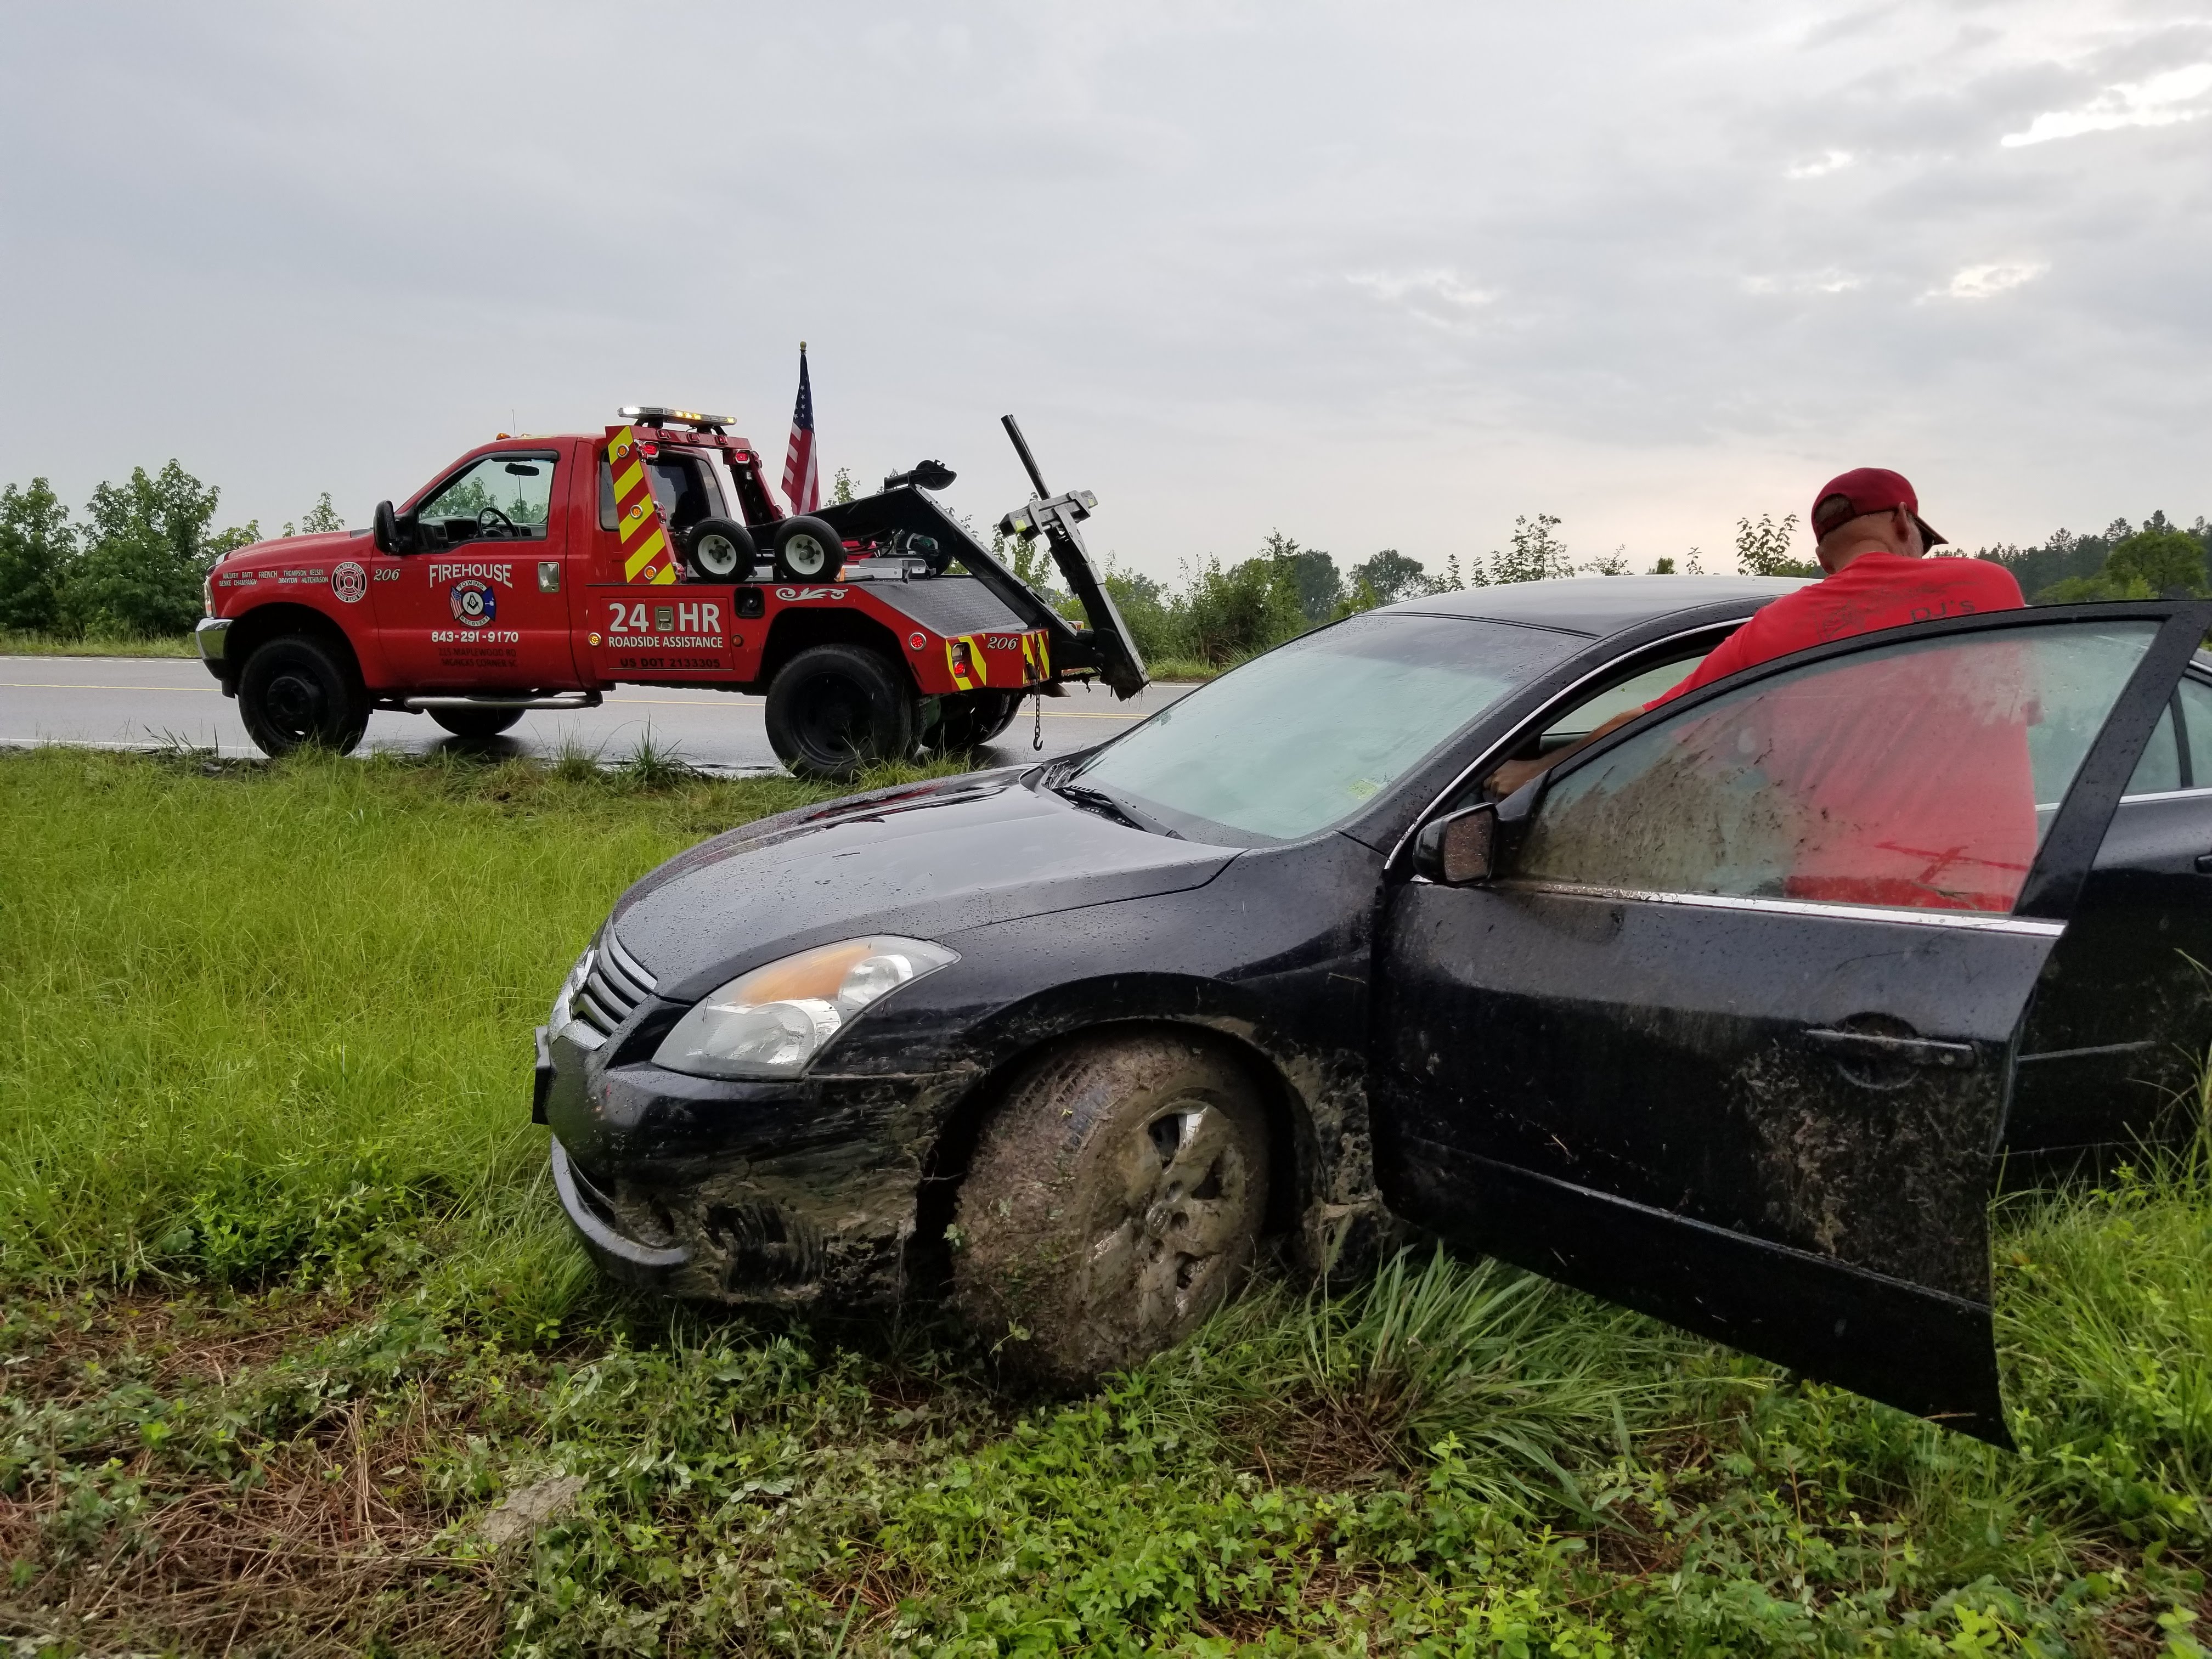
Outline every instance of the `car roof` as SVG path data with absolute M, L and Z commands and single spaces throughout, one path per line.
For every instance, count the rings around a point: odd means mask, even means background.
M 1807 585 L 1803 579 L 1718 575 L 1644 575 L 1640 576 L 1593 576 L 1487 586 L 1402 601 L 1387 608 L 1392 613 L 1443 615 L 1536 626 L 1601 637 L 1680 611 L 1741 601 L 1747 610 Z

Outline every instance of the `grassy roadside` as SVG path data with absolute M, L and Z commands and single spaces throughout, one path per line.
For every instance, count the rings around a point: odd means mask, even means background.
M 198 649 L 192 636 L 84 635 L 61 635 L 37 632 L 0 629 L 0 655 L 175 658 L 197 658 Z
M 611 1294 L 569 1243 L 543 1176 L 544 1136 L 525 1122 L 526 1036 L 568 960 L 623 884 L 698 836 L 817 793 L 793 782 L 386 759 L 245 764 L 47 750 L 0 761 L 0 1632 L 38 1650 L 331 1653 L 1309 1654 L 2196 1653 L 2212 1518 L 2212 1182 L 2186 1166 L 2005 1212 L 2002 1322 L 2021 1455 L 2008 1456 L 1509 1272 L 1417 1257 L 1336 1305 L 1268 1287 L 1182 1348 L 1085 1401 L 1046 1402 L 1000 1393 L 985 1361 L 927 1320 L 844 1326 L 679 1310 Z

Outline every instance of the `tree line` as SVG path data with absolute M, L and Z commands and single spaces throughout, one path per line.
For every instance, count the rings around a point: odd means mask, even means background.
M 76 635 L 149 636 L 187 632 L 201 613 L 203 577 L 219 556 L 263 538 L 258 521 L 214 531 L 220 491 L 192 477 L 173 458 L 155 473 L 136 467 L 126 483 L 100 484 L 76 521 L 43 477 L 0 489 L 0 629 Z M 1464 560 L 1452 553 L 1436 568 L 1393 547 L 1341 565 L 1331 553 L 1272 531 L 1253 556 L 1231 562 L 1210 554 L 1172 583 L 1110 565 L 1104 581 L 1148 660 L 1224 665 L 1344 616 L 1412 598 L 1485 586 L 1580 575 L 1626 575 L 1633 568 L 1624 548 L 1579 561 L 1569 550 L 1558 514 L 1518 516 L 1504 545 Z M 1981 546 L 1974 554 L 2007 566 L 2033 603 L 2212 593 L 2207 559 L 2212 528 L 2202 516 L 2186 529 L 2155 511 L 2138 526 L 2119 518 L 2095 535 L 2058 530 L 2040 544 Z M 1795 514 L 1739 519 L 1731 562 L 1744 574 L 1812 577 L 1819 568 L 1799 553 L 1800 522 Z M 997 544 L 997 551 L 1027 581 L 1071 612 L 1042 544 Z M 283 536 L 343 529 L 327 492 Z M 1645 574 L 1705 574 L 1705 554 L 1698 547 L 1654 561 Z M 840 472 L 834 497 L 850 499 L 850 481 Z
M 0 629 L 82 636 L 152 637 L 189 631 L 202 612 L 204 577 L 222 554 L 263 539 L 258 521 L 213 531 L 221 491 L 191 476 L 173 458 L 155 473 L 137 466 L 125 483 L 104 482 L 94 489 L 78 521 L 42 476 L 24 487 L 0 488 Z M 344 528 L 325 492 L 299 523 L 283 526 L 284 535 Z
M 1255 555 L 1226 566 L 1214 555 L 1184 570 L 1180 585 L 1109 567 L 1106 584 L 1146 660 L 1226 665 L 1337 618 L 1403 599 L 1492 585 L 1574 576 L 1625 576 L 1634 569 L 1624 548 L 1579 561 L 1570 553 L 1557 515 L 1540 513 L 1517 518 L 1505 545 L 1465 562 L 1454 554 L 1436 571 L 1396 549 L 1387 549 L 1340 568 L 1331 554 L 1272 532 Z M 2158 512 L 2137 526 L 2118 519 L 2099 536 L 2077 535 L 2062 528 L 2038 547 L 2001 544 L 1973 551 L 2012 570 L 2032 604 L 2102 599 L 2199 596 L 2212 592 L 2207 566 L 2212 529 L 2202 517 L 2185 531 Z M 1800 520 L 1793 514 L 1739 519 L 1731 562 L 1738 573 L 1762 576 L 1814 578 L 1822 574 L 1806 550 L 1800 555 Z M 1681 555 L 1658 557 L 1644 574 L 1706 574 L 1705 554 L 1694 545 Z M 1032 586 L 1044 586 L 1051 570 L 1040 547 L 1008 550 Z

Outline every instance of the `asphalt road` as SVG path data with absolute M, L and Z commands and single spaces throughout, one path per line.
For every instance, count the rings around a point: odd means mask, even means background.
M 255 755 L 236 709 L 198 659 L 0 656 L 0 744 L 16 746 L 58 743 L 145 749 L 181 743 L 240 756 Z M 763 699 L 713 691 L 629 686 L 617 690 L 595 710 L 528 713 L 506 737 L 472 749 L 550 757 L 571 741 L 615 762 L 633 751 L 645 734 L 696 766 L 738 775 L 780 770 L 763 730 Z M 1105 690 L 1073 687 L 1066 697 L 1043 700 L 1043 749 L 1032 750 L 1034 704 L 1025 703 L 1014 725 L 982 754 L 1007 764 L 1085 748 L 1121 731 L 1195 688 L 1166 682 L 1124 703 Z M 461 744 L 425 716 L 379 711 L 371 716 L 362 749 L 427 753 Z

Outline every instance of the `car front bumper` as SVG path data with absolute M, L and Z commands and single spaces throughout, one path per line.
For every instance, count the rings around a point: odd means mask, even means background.
M 542 1036 L 533 1110 L 553 1130 L 552 1167 L 556 1192 L 581 1241 L 605 1272 L 627 1283 L 696 1298 L 799 1307 L 895 1305 L 943 1241 L 915 1249 L 928 1158 L 950 1111 L 976 1080 L 972 1070 L 888 1077 L 821 1077 L 767 1084 L 697 1079 L 643 1065 L 599 1066 L 592 1054 L 559 1035 Z

